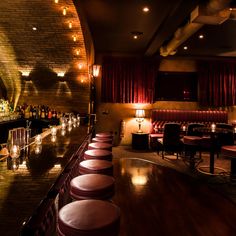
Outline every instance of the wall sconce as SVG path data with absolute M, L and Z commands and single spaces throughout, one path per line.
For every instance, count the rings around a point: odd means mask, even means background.
M 78 57 L 80 54 L 80 49 L 76 49 L 76 50 L 75 52 Z
M 65 17 L 67 13 L 67 7 L 63 7 L 63 11 L 62 12 Z
M 30 71 L 21 71 L 22 76 L 25 77 L 29 77 Z
M 57 75 L 59 77 L 64 77 L 65 73 L 66 72 L 58 72 Z
M 69 29 L 72 29 L 73 25 L 71 21 L 69 21 L 68 25 Z
M 135 115 L 137 123 L 138 121 L 139 128 L 138 133 L 142 133 L 143 131 L 141 129 L 141 124 L 144 120 L 145 115 L 145 111 L 142 109 L 137 109 Z
M 83 67 L 83 64 L 82 63 L 78 63 L 78 68 L 80 71 Z
M 73 35 L 72 37 L 74 42 L 78 41 L 77 40 L 77 39 L 76 35 Z
M 94 64 L 92 67 L 92 73 L 93 77 L 97 78 L 99 75 L 101 66 L 99 65 Z

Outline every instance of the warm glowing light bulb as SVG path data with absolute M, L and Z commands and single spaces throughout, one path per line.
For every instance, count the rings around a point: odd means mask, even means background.
M 60 0 L 55 0 L 53 1 L 57 4 L 59 1 Z
M 76 42 L 77 41 L 77 37 L 75 35 L 71 36 L 73 37 L 73 41 Z
M 149 12 L 149 8 L 146 6 L 147 7 L 143 7 L 143 12 L 146 12 L 144 13 Z
M 79 69 L 82 69 L 83 66 L 82 63 L 79 63 L 78 66 Z
M 77 49 L 76 51 L 76 55 L 80 55 L 80 49 Z
M 63 9 L 63 15 L 65 16 L 67 13 L 67 8 L 65 6 Z
M 204 37 L 205 36 L 201 34 L 200 36 L 199 34 L 199 39 L 203 39 Z
M 71 20 L 68 25 L 71 30 L 73 26 Z
M 189 48 L 186 46 L 185 45 L 183 49 L 186 50 Z
M 133 38 L 136 39 L 139 37 L 136 35 L 134 35 Z

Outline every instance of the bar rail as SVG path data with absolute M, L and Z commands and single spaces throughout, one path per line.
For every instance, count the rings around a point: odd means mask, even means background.
M 78 169 L 79 164 L 83 157 L 84 152 L 88 149 L 88 145 L 92 139 L 93 129 L 85 138 L 80 146 L 72 155 L 69 161 L 66 165 L 64 169 L 49 190 L 46 197 L 42 200 L 32 216 L 30 217 L 22 227 L 20 234 L 22 236 L 34 235 L 35 236 L 43 235 L 47 236 L 55 235 L 56 231 L 56 226 L 58 214 L 59 209 L 71 201 L 69 193 L 69 188 L 71 179 L 75 177 L 79 174 Z

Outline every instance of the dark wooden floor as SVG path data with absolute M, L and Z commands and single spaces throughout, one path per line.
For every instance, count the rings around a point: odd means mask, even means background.
M 115 168 L 114 172 L 116 181 L 116 193 L 113 200 L 121 209 L 121 225 L 120 236 L 177 236 L 232 236 L 236 235 L 236 205 L 222 195 L 212 190 L 205 184 L 184 174 L 178 172 L 172 169 L 147 162 L 143 160 L 133 159 L 114 159 Z

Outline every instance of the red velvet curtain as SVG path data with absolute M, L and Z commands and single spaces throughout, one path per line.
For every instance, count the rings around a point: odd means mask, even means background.
M 236 62 L 232 61 L 226 62 L 204 62 L 199 63 L 199 99 L 200 105 L 205 106 L 221 107 L 226 106 L 231 106 L 236 105 Z
M 154 97 L 154 84 L 155 78 L 157 74 L 158 68 L 158 64 L 156 60 L 139 58 L 126 58 L 108 57 L 103 58 L 102 71 L 102 93 L 101 97 L 103 102 L 118 103 L 153 103 Z

